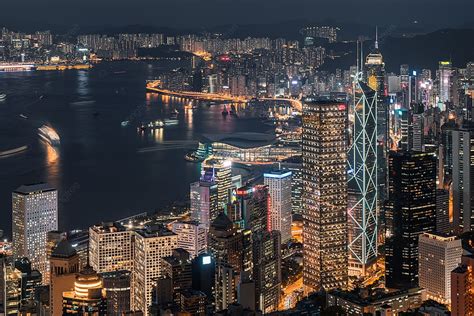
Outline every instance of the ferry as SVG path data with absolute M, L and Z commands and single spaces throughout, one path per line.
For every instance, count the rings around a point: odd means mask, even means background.
M 165 119 L 164 122 L 163 122 L 165 126 L 171 126 L 178 125 L 179 121 L 180 120 L 174 119 Z
M 146 124 L 142 124 L 139 128 L 142 130 L 145 130 L 150 129 L 150 130 L 162 128 L 166 125 L 165 124 L 163 121 L 159 120 L 151 122 L 150 122 Z
M 7 95 L 4 93 L 0 93 L 0 101 L 4 101 L 6 99 Z
M 38 135 L 46 142 L 53 146 L 59 146 L 60 144 L 60 138 L 56 131 L 52 128 L 46 125 L 44 125 L 39 128 L 38 129 Z

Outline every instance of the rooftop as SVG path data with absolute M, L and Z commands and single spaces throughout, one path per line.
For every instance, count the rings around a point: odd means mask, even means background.
M 55 191 L 56 189 L 50 185 L 46 183 L 37 183 L 33 184 L 28 184 L 22 185 L 15 190 L 14 193 L 16 193 L 26 195 L 33 193 L 40 192 L 44 192 Z
M 236 147 L 241 148 L 253 148 L 271 145 L 276 142 L 276 138 L 274 134 L 261 133 L 249 132 L 237 132 L 239 133 L 223 134 L 203 134 L 202 137 L 201 142 L 206 143 L 212 143 L 216 142 L 223 143 Z

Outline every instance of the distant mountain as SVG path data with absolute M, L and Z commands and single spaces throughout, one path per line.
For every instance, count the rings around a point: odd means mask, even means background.
M 414 69 L 419 70 L 425 68 L 433 71 L 437 69 L 439 61 L 446 60 L 452 61 L 454 67 L 465 67 L 469 61 L 474 61 L 474 45 L 471 44 L 474 37 L 474 29 L 445 29 L 426 34 L 409 37 L 395 37 L 389 36 L 383 39 L 380 43 L 380 49 L 384 57 L 387 72 L 399 73 L 400 64 L 407 64 Z M 334 46 L 329 46 L 328 49 L 332 49 L 337 52 L 346 50 L 350 50 L 350 53 L 334 60 L 330 60 L 322 66 L 322 70 L 334 71 L 336 68 L 347 69 L 352 65 L 356 64 L 355 50 L 357 45 L 354 43 L 339 43 Z M 365 43 L 365 56 L 373 45 L 373 41 L 369 41 Z

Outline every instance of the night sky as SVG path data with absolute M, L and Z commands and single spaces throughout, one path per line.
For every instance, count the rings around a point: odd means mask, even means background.
M 417 21 L 421 24 L 442 27 L 456 27 L 473 24 L 474 0 L 469 0 L 0 0 L 0 25 L 11 25 L 17 27 L 33 27 L 37 25 L 108 25 L 119 26 L 134 24 L 187 28 L 205 26 L 212 26 L 231 23 L 241 24 L 268 23 L 298 19 L 304 19 L 314 21 L 324 21 L 329 19 L 337 21 L 384 25 L 391 24 L 403 25 Z

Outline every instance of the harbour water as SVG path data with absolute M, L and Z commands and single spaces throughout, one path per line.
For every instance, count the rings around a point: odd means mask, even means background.
M 173 66 L 160 63 L 128 62 L 101 63 L 91 70 L 75 70 L 43 72 L 6 73 L 0 74 L 0 91 L 7 94 L 6 100 L 0 103 L 0 152 L 27 146 L 26 150 L 0 157 L 0 228 L 9 236 L 11 229 L 11 192 L 22 184 L 45 181 L 56 187 L 59 193 L 59 221 L 60 229 L 84 228 L 98 222 L 123 218 L 145 211 L 151 212 L 161 209 L 173 201 L 186 199 L 190 183 L 198 179 L 200 172 L 199 164 L 185 161 L 183 157 L 194 145 L 202 133 L 229 133 L 243 131 L 263 132 L 270 129 L 255 117 L 222 117 L 223 104 L 196 103 L 193 110 L 189 100 L 168 97 L 146 92 L 145 87 L 146 80 L 155 78 L 159 73 Z M 141 132 L 136 129 L 137 123 L 168 118 L 177 109 L 178 125 L 150 131 Z M 52 146 L 38 137 L 38 127 L 46 124 L 51 126 L 61 138 L 59 146 Z M 130 121 L 130 126 L 122 126 L 122 121 Z

